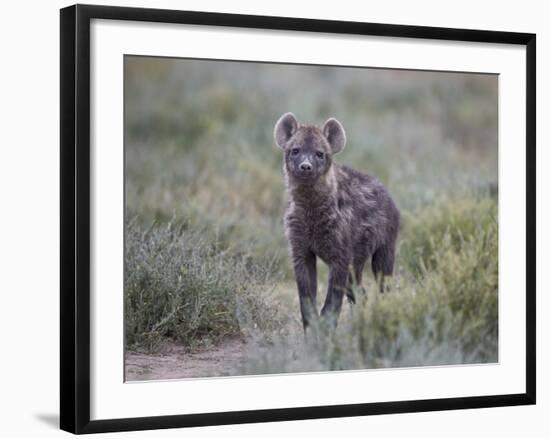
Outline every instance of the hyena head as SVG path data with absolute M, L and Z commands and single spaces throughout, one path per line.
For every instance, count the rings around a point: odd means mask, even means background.
M 332 165 L 332 156 L 343 150 L 346 140 L 344 129 L 340 123 L 334 118 L 328 119 L 321 128 L 311 125 L 300 125 L 292 113 L 284 113 L 277 122 L 274 129 L 274 136 L 276 144 L 284 151 L 284 165 L 288 176 L 295 182 L 299 184 L 313 183 L 328 173 Z

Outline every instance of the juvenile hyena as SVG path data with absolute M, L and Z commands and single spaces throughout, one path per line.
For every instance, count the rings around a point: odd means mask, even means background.
M 384 288 L 383 277 L 393 273 L 396 241 L 399 227 L 399 212 L 387 191 L 378 179 L 344 166 L 333 164 L 333 156 L 344 149 L 346 141 L 344 129 L 336 119 L 328 119 L 321 128 L 311 125 L 299 124 L 292 113 L 285 113 L 276 123 L 274 133 L 276 143 L 284 152 L 284 169 L 289 201 L 285 217 L 285 231 L 290 247 L 299 296 L 304 330 L 317 314 L 316 296 L 317 290 L 316 256 L 329 266 L 328 292 L 320 316 L 329 317 L 334 325 L 341 309 L 344 293 L 354 302 L 352 286 L 361 287 L 362 272 L 367 261 L 372 256 L 371 267 L 383 293 Z

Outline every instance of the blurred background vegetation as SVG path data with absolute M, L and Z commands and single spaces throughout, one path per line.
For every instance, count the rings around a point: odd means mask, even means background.
M 247 342 L 248 353 L 237 373 L 262 373 L 497 361 L 498 355 L 498 156 L 498 78 L 493 75 L 195 60 L 126 56 L 125 61 L 125 179 L 126 214 L 125 325 L 127 349 L 155 352 L 168 337 L 190 348 L 223 341 L 224 336 L 242 336 Z M 329 117 L 336 117 L 346 128 L 347 147 L 335 160 L 382 179 L 402 212 L 403 222 L 400 236 L 396 270 L 389 295 L 378 297 L 371 273 L 366 274 L 369 300 L 345 309 L 336 335 L 321 335 L 311 343 L 304 343 L 292 272 L 281 220 L 286 203 L 281 152 L 274 146 L 272 134 L 275 121 L 285 111 L 292 111 L 301 121 L 321 124 Z M 326 270 L 321 270 L 319 293 L 322 302 L 326 286 Z

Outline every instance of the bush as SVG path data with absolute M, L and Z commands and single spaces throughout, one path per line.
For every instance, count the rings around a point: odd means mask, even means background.
M 440 248 L 443 245 L 458 254 L 466 241 L 472 237 L 480 237 L 489 229 L 496 228 L 497 216 L 497 206 L 495 200 L 488 198 L 477 198 L 472 196 L 440 201 L 424 208 L 403 212 L 403 218 L 404 230 L 401 235 L 400 246 L 400 259 L 415 276 L 422 276 L 425 271 L 436 270 L 439 264 Z
M 208 241 L 203 238 L 210 234 L 186 230 L 183 224 L 178 225 L 173 222 L 163 226 L 154 224 L 148 228 L 144 228 L 134 221 L 126 226 L 125 279 L 125 332 L 127 348 L 154 351 L 159 348 L 164 337 L 170 337 L 188 346 L 216 341 L 225 336 L 243 334 L 254 329 L 267 333 L 278 327 L 280 318 L 273 294 L 275 282 L 272 265 L 264 263 L 260 264 L 235 250 L 221 247 L 216 240 Z

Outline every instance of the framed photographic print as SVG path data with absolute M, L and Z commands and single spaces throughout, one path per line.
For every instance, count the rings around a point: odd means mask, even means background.
M 61 10 L 61 428 L 74 433 L 85 433 L 535 404 L 535 34 L 196 12 L 76 5 Z

